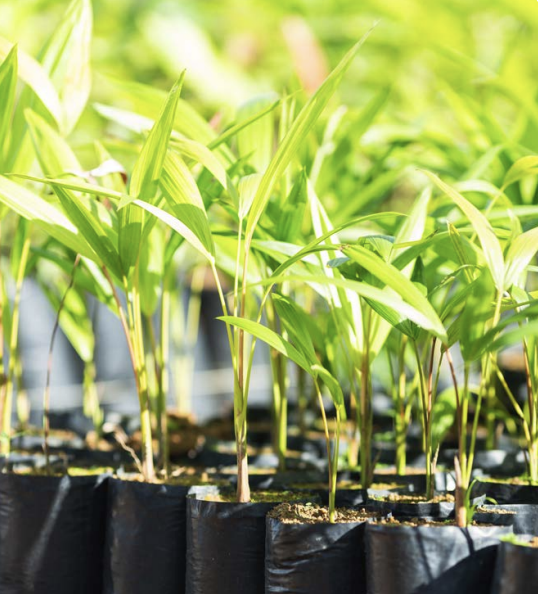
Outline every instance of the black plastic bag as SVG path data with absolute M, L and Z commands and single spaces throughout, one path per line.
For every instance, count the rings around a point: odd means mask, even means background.
M 189 486 L 144 483 L 133 480 L 110 479 L 109 491 L 104 569 L 104 594 L 182 594 L 185 590 L 186 518 L 186 496 L 189 490 Z
M 485 496 L 494 500 L 499 504 L 538 504 L 538 486 L 526 484 L 514 484 L 505 482 L 485 481 L 478 480 L 473 484 L 471 496 L 474 498 Z
M 506 542 L 501 542 L 499 549 L 496 566 L 494 582 L 492 594 L 535 594 L 538 587 L 538 549 Z M 530 537 L 522 540 L 528 540 L 532 537 Z
M 279 503 L 239 503 L 204 500 L 209 490 L 199 490 L 198 495 L 190 494 L 187 499 L 187 555 L 186 594 L 264 594 L 265 538 L 265 515 Z
M 340 594 L 351 593 L 362 594 L 366 592 L 365 546 L 364 542 L 365 522 L 343 523 L 289 524 L 268 517 L 266 521 L 265 583 L 265 594 Z
M 102 560 L 106 506 L 107 479 L 105 475 L 72 477 L 38 476 L 1 473 L 0 478 L 0 593 L 5 594 L 100 594 L 102 583 Z
M 423 526 L 389 525 L 369 523 L 366 527 L 367 568 L 369 583 L 369 594 L 489 594 L 495 565 L 495 559 L 500 537 L 512 533 L 511 527 L 483 527 L 471 526 L 465 529 L 454 526 Z

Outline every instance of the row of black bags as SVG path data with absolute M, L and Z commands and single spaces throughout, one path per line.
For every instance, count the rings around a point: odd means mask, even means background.
M 150 484 L 105 476 L 29 476 L 6 473 L 0 474 L 0 594 L 288 594 L 408 594 L 417 593 L 464 594 L 535 594 L 538 581 L 538 550 L 501 542 L 498 538 L 511 532 L 511 527 L 471 527 L 465 530 L 447 526 L 392 526 L 369 521 L 341 524 L 286 524 L 266 514 L 276 503 L 226 504 L 207 497 L 208 489 L 196 489 L 188 496 L 189 486 Z

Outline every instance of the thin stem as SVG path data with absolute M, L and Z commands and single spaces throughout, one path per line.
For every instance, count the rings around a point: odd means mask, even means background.
M 44 434 L 43 443 L 43 447 L 45 458 L 45 466 L 47 474 L 51 473 L 50 464 L 49 437 L 50 431 L 50 389 L 53 358 L 53 351 L 55 339 L 59 326 L 60 316 L 63 310 L 66 298 L 74 283 L 76 270 L 80 260 L 80 254 L 77 254 L 74 263 L 69 284 L 64 293 L 60 302 L 52 332 L 49 348 L 46 379 L 43 402 L 43 430 Z
M 30 250 L 30 237 L 27 233 L 22 249 L 17 273 L 15 293 L 12 311 L 11 330 L 9 345 L 10 358 L 8 364 L 8 370 L 4 400 L 1 407 L 2 411 L 2 428 L 3 438 L 0 444 L 0 453 L 7 455 L 10 453 L 11 445 L 10 440 L 13 399 L 14 378 L 17 358 L 15 354 L 17 350 L 20 313 L 20 303 L 23 283 Z

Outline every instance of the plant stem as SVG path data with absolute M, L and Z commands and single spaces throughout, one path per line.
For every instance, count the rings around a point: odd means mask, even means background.
M 144 386 L 142 382 L 141 368 L 145 371 L 145 363 L 143 355 L 141 361 L 138 356 L 139 348 L 135 343 L 135 334 L 134 321 L 135 317 L 134 308 L 130 308 L 128 299 L 127 304 L 131 324 L 128 323 L 124 309 L 119 298 L 117 290 L 108 270 L 104 265 L 102 270 L 110 286 L 124 332 L 126 339 L 133 369 L 135 382 L 140 405 L 142 440 L 143 470 L 144 479 L 149 482 L 154 481 L 153 454 L 151 436 L 151 418 L 149 412 L 149 404 L 147 390 L 147 385 L 144 393 Z M 141 320 L 139 319 L 137 331 L 141 337 Z M 124 286 L 127 287 L 127 279 L 124 279 Z
M 407 342 L 407 338 L 404 334 L 402 337 L 400 348 L 398 354 L 398 370 L 399 372 L 397 394 L 397 407 L 395 411 L 396 452 L 395 464 L 397 474 L 402 475 L 406 475 L 406 438 L 407 426 L 405 406 L 406 386 L 405 353 Z
M 12 311 L 11 330 L 9 344 L 9 349 L 10 355 L 8 365 L 8 371 L 4 396 L 4 400 L 1 406 L 2 414 L 2 434 L 3 438 L 0 443 L 0 454 L 9 455 L 11 447 L 11 424 L 13 401 L 14 378 L 17 358 L 15 355 L 18 345 L 18 337 L 20 314 L 20 304 L 22 288 L 31 245 L 29 234 L 27 234 L 23 244 L 17 273 L 15 293 Z
M 421 397 L 422 416 L 423 428 L 423 438 L 424 450 L 426 458 L 426 497 L 429 501 L 433 496 L 432 465 L 433 455 L 432 450 L 431 427 L 431 400 L 428 395 L 429 391 L 427 387 L 419 351 L 418 346 L 416 341 L 412 341 L 419 377 L 419 389 Z
M 43 402 L 43 430 L 44 434 L 43 443 L 43 447 L 45 458 L 45 468 L 48 475 L 51 472 L 50 463 L 49 438 L 50 430 L 50 387 L 52 370 L 53 356 L 53 351 L 55 339 L 59 326 L 60 315 L 62 311 L 68 294 L 74 284 L 76 270 L 80 260 L 80 255 L 76 254 L 69 284 L 64 293 L 60 302 L 52 332 L 49 347 L 46 379 Z
M 370 354 L 369 350 L 370 320 L 370 315 L 369 315 L 364 327 L 365 338 L 364 342 L 365 346 L 362 358 L 361 379 L 361 443 L 360 448 L 361 476 L 362 488 L 367 489 L 371 486 L 373 479 L 373 474 L 371 454 L 372 415 L 370 387 Z
M 314 384 L 319 403 L 323 426 L 326 443 L 328 466 L 329 503 L 329 518 L 331 523 L 334 522 L 335 503 L 336 481 L 336 474 L 333 470 L 333 462 L 331 452 L 331 441 L 329 429 L 322 396 L 319 386 L 318 381 L 314 378 Z

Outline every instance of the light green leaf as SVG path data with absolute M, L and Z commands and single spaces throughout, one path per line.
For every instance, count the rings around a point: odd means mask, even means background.
M 7 148 L 7 140 L 10 127 L 15 98 L 17 79 L 17 49 L 14 45 L 0 66 L 0 167 L 3 167 L 3 159 L 5 151 Z
M 61 22 L 46 45 L 41 61 L 44 69 L 49 73 L 49 77 L 58 92 L 64 115 L 63 130 L 66 134 L 72 131 L 84 109 L 90 93 L 91 84 L 90 56 L 92 32 L 92 10 L 90 0 L 73 0 L 67 9 Z
M 144 201 L 149 202 L 154 199 L 158 189 L 158 185 L 167 151 L 169 141 L 184 77 L 184 71 L 171 91 L 160 115 L 150 132 L 143 146 L 134 168 L 130 182 L 128 193 L 135 198 Z M 136 263 L 140 253 L 142 233 L 144 222 L 144 212 L 129 205 L 120 211 L 119 243 L 119 253 L 124 272 L 127 276 Z
M 245 234 L 246 245 L 250 245 L 258 222 L 271 196 L 273 189 L 289 165 L 316 122 L 335 91 L 349 66 L 362 45 L 370 33 L 371 29 L 361 39 L 345 56 L 303 108 L 293 123 L 289 131 L 278 148 L 267 169 L 260 183 L 249 214 Z
M 534 228 L 516 237 L 511 243 L 506 256 L 506 267 L 504 281 L 504 289 L 508 289 L 514 284 L 518 282 L 520 277 L 532 260 L 538 250 L 538 228 Z
M 79 231 L 60 210 L 36 194 L 5 177 L 0 175 L 0 201 L 16 213 L 30 221 L 34 221 L 47 233 L 71 249 L 87 257 L 95 258 L 94 253 L 82 236 Z
M 18 64 L 18 77 L 31 88 L 38 97 L 60 128 L 63 126 L 63 109 L 57 92 L 43 67 L 31 57 L 19 48 L 17 48 Z M 14 47 L 12 43 L 1 37 L 0 38 L 0 59 L 5 59 Z
M 214 256 L 214 246 L 209 223 L 202 198 L 195 181 L 190 171 L 179 155 L 169 151 L 166 157 L 160 182 L 162 191 L 176 218 L 189 228 L 204 247 L 207 252 Z
M 280 353 L 287 357 L 308 373 L 312 375 L 311 366 L 302 354 L 289 342 L 273 331 L 259 323 L 243 318 L 231 316 L 221 316 L 216 318 L 226 323 L 244 330 L 257 339 L 261 340 Z
M 152 214 L 182 236 L 189 243 L 203 256 L 207 259 L 210 264 L 214 264 L 214 256 L 204 245 L 198 238 L 196 234 L 185 224 L 181 221 L 160 208 L 143 201 L 136 200 L 131 204 L 141 208 Z
M 423 171 L 436 186 L 450 198 L 464 213 L 473 227 L 482 247 L 483 253 L 496 287 L 501 291 L 503 287 L 504 271 L 504 261 L 501 246 L 490 223 L 479 210 L 459 193 L 444 182 L 436 175 L 427 171 Z
M 502 189 L 503 191 L 510 185 L 530 175 L 534 175 L 538 174 L 538 156 L 530 155 L 532 156 L 526 156 L 519 159 L 511 166 L 505 177 Z
M 69 171 L 79 171 L 82 169 L 80 163 L 71 149 L 64 139 L 42 118 L 37 114 L 28 108 L 25 112 L 26 120 L 28 124 L 35 151 L 40 165 L 43 172 L 46 176 L 57 177 Z
M 360 246 L 345 246 L 342 250 L 343 253 L 368 271 L 373 276 L 388 286 L 408 303 L 419 309 L 428 320 L 431 332 L 442 340 L 446 340 L 446 333 L 443 325 L 430 303 L 413 282 L 410 280 L 395 267 L 385 262 L 371 251 Z
M 254 167 L 257 172 L 263 173 L 267 167 L 271 159 L 273 151 L 275 131 L 275 125 L 273 113 L 270 110 L 265 116 L 258 118 L 255 122 L 241 130 L 237 135 L 237 145 L 239 157 L 246 159 Z M 248 120 L 258 113 L 274 104 L 278 98 L 276 94 L 272 93 L 256 97 L 241 106 L 238 111 L 237 120 Z
M 121 278 L 121 267 L 117 249 L 111 238 L 112 234 L 112 230 L 102 223 L 97 210 L 87 206 L 81 198 L 75 193 L 51 182 L 49 182 L 54 191 L 60 200 L 63 208 L 69 218 L 89 244 L 99 259 L 99 263 L 107 267 L 111 273 Z

